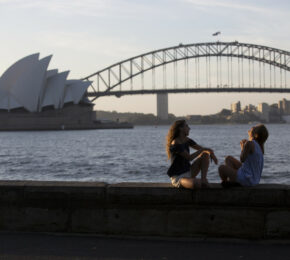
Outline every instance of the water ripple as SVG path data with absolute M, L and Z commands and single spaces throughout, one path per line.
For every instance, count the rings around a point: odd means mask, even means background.
M 168 130 L 168 126 L 155 127 L 146 126 L 135 128 L 131 130 L 122 129 L 118 130 L 62 131 L 27 132 L 0 132 L 1 151 L 0 156 L 0 179 L 7 180 L 41 180 L 74 181 L 102 181 L 110 183 L 134 181 L 147 182 L 169 182 L 166 172 L 170 164 L 166 157 L 165 150 L 165 137 Z M 268 125 L 270 135 L 265 147 L 265 163 L 261 183 L 277 183 L 290 184 L 290 156 L 289 152 L 290 134 L 290 125 Z M 248 125 L 217 125 L 211 126 L 205 125 L 191 126 L 190 137 L 203 146 L 212 147 L 215 151 L 220 163 L 222 163 L 226 155 L 232 155 L 238 158 L 240 151 L 239 141 L 247 136 Z M 219 182 L 218 171 L 218 166 L 211 164 L 208 173 L 208 177 L 211 182 Z

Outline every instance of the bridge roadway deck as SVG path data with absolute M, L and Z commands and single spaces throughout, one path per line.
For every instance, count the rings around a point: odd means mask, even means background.
M 229 88 L 187 88 L 165 89 L 152 89 L 130 90 L 111 91 L 97 92 L 88 92 L 86 95 L 89 97 L 115 96 L 120 97 L 126 95 L 132 95 L 153 94 L 159 94 L 164 93 L 162 94 L 169 93 L 167 94 L 176 93 L 234 93 L 232 92 L 241 93 L 290 93 L 290 88 L 231 88 L 227 87 Z

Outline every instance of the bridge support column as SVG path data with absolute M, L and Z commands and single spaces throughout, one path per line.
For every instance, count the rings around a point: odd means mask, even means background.
M 161 93 L 163 94 L 157 94 L 157 115 L 158 119 L 165 120 L 169 119 L 168 118 L 168 95 L 166 92 L 165 94 Z

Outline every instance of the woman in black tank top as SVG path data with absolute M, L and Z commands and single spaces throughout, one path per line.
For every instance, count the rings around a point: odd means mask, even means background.
M 171 165 L 167 173 L 170 178 L 173 185 L 177 187 L 181 187 L 193 189 L 194 188 L 204 187 L 208 187 L 209 185 L 207 178 L 207 173 L 209 165 L 211 158 L 217 165 L 217 159 L 212 149 L 203 147 L 198 144 L 193 140 L 187 137 L 190 129 L 188 125 L 185 120 L 177 120 L 170 128 L 167 137 L 167 144 L 166 149 L 168 157 L 171 161 Z M 190 155 L 190 148 L 198 150 Z M 201 178 L 199 179 L 195 177 L 201 172 Z

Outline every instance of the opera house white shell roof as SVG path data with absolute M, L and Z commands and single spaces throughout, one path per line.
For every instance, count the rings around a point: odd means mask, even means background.
M 66 103 L 71 102 L 78 104 L 82 99 L 87 89 L 91 83 L 90 81 L 74 80 L 67 80 L 67 78 L 69 71 L 59 73 L 57 69 L 52 70 L 48 70 L 48 66 L 52 56 L 39 59 L 39 53 L 26 56 L 15 63 L 4 72 L 0 78 L 0 109 L 4 109 L 9 111 L 16 108 L 24 108 L 28 111 L 33 112 L 40 112 L 45 107 L 52 106 L 56 109 L 61 109 Z

